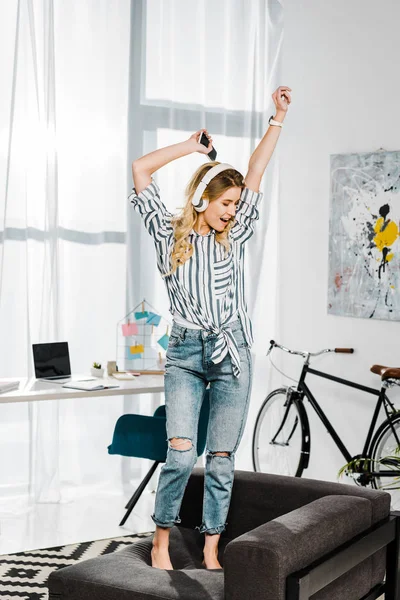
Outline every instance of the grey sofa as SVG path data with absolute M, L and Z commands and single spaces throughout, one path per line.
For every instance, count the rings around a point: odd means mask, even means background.
M 85 561 L 53 572 L 49 578 L 49 600 L 275 600 L 373 600 L 385 592 L 386 600 L 400 600 L 398 583 L 399 547 L 398 517 L 390 513 L 390 496 L 386 493 L 349 485 L 241 471 L 236 470 L 227 528 L 221 537 L 219 559 L 224 569 L 207 570 L 201 566 L 203 538 L 194 528 L 201 523 L 204 474 L 203 469 L 194 469 L 187 486 L 180 513 L 181 523 L 171 529 L 170 553 L 174 571 L 168 571 L 151 568 L 151 536 L 115 553 Z M 387 569 L 387 583 L 382 583 Z

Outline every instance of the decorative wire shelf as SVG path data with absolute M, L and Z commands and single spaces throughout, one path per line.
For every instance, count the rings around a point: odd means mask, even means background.
M 148 374 L 164 374 L 165 359 L 171 328 L 171 323 L 161 315 L 150 303 L 143 299 L 130 312 L 117 322 L 116 330 L 116 355 L 117 371 Z

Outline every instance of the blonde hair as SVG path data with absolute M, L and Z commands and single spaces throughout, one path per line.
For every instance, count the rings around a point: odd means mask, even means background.
M 193 253 L 193 246 L 188 240 L 188 236 L 196 224 L 199 214 L 195 209 L 192 203 L 192 199 L 197 188 L 201 180 L 208 170 L 221 163 L 213 161 L 202 165 L 197 169 L 187 185 L 185 192 L 186 202 L 180 213 L 174 216 L 171 221 L 174 231 L 174 244 L 171 254 L 171 270 L 163 276 L 165 277 L 174 273 L 178 267 L 183 265 L 186 261 L 190 259 Z M 245 185 L 244 179 L 241 173 L 234 168 L 225 170 L 214 177 L 207 186 L 202 196 L 204 198 L 211 202 L 217 199 L 227 190 L 232 187 L 239 187 L 243 189 Z M 230 221 L 225 228 L 223 232 L 216 232 L 216 241 L 225 247 L 227 254 L 231 246 L 228 238 L 230 230 L 234 224 L 234 221 Z

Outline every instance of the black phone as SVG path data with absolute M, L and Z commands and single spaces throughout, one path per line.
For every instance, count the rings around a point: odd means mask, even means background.
M 200 138 L 199 143 L 203 144 L 204 146 L 208 147 L 209 143 L 209 141 L 207 137 L 203 131 L 202 134 Z M 214 147 L 213 146 L 211 150 L 208 154 L 208 156 L 211 161 L 215 161 L 217 156 L 217 153 Z

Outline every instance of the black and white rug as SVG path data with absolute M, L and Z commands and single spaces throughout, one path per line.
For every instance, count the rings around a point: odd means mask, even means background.
M 153 535 L 153 532 L 73 544 L 64 546 L 35 550 L 0 556 L 0 599 L 5 600 L 47 600 L 48 596 L 47 589 L 47 580 L 50 573 L 57 569 L 74 564 L 79 561 L 114 552 L 124 546 L 131 544 L 141 538 Z

